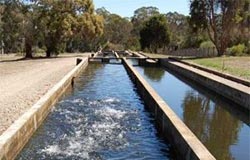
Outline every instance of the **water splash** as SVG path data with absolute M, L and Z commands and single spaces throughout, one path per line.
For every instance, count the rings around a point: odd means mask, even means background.
M 111 66 L 107 65 L 103 70 L 90 72 L 88 69 L 83 75 L 80 80 L 76 81 L 75 86 L 74 93 L 65 97 L 56 106 L 48 117 L 45 122 L 40 128 L 27 146 L 19 157 L 19 159 L 30 159 L 31 156 L 34 159 L 113 159 L 138 159 L 146 157 L 149 159 L 167 159 L 164 149 L 168 146 L 158 140 L 155 130 L 150 117 L 144 110 L 144 106 L 136 92 L 127 74 L 122 66 Z M 114 78 L 120 84 L 114 86 Z M 80 84 L 87 82 L 84 86 Z M 87 80 L 92 79 L 91 82 Z

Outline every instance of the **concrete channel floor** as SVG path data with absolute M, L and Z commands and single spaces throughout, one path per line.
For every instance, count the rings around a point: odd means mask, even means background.
M 73 69 L 76 63 L 76 57 L 67 57 L 63 58 L 57 58 L 45 59 L 29 60 L 6 62 L 0 62 L 0 135 L 16 120 L 47 92 L 51 88 L 71 70 Z

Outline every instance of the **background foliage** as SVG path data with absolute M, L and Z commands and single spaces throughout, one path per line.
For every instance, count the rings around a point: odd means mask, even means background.
M 150 6 L 138 8 L 132 17 L 122 17 L 116 14 L 111 13 L 104 8 L 99 8 L 95 10 L 92 0 L 84 0 L 64 1 L 40 0 L 0 0 L 0 48 L 3 48 L 5 53 L 11 53 L 24 52 L 27 57 L 31 57 L 37 51 L 41 52 L 44 51 L 46 56 L 56 55 L 62 52 L 74 52 L 97 51 L 98 49 L 119 50 L 124 50 L 128 49 L 135 50 L 145 50 L 151 52 L 158 52 L 167 53 L 178 49 L 189 48 L 208 48 L 215 47 L 220 55 L 228 53 L 235 55 L 240 55 L 249 54 L 249 48 L 250 44 L 249 40 L 250 34 L 249 30 L 250 18 L 249 10 L 250 0 L 190 0 L 190 15 L 186 16 L 176 12 L 171 12 L 164 14 L 159 12 L 158 8 Z

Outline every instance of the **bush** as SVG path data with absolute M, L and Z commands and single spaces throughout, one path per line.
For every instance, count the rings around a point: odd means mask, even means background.
M 227 50 L 229 53 L 230 54 L 234 56 L 240 56 L 244 55 L 244 54 L 246 50 L 246 46 L 243 44 L 237 44 L 239 45 L 232 46 L 232 47 L 227 49 Z
M 117 50 L 115 51 L 120 50 L 124 50 L 124 46 L 120 44 L 109 43 L 105 46 L 104 46 L 103 50 Z
M 33 51 L 32 49 L 33 55 L 35 57 L 44 56 L 46 52 L 45 49 L 37 47 L 33 47 Z
M 213 42 L 211 41 L 205 41 L 200 44 L 200 48 L 214 48 L 215 46 Z
M 46 52 L 45 49 L 37 47 L 34 47 L 33 49 L 33 53 L 45 53 Z
M 248 42 L 245 49 L 245 53 L 249 55 L 250 55 L 250 41 L 248 41 Z

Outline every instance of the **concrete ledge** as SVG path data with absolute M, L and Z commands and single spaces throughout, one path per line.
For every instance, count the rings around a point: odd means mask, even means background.
M 215 92 L 223 96 L 241 106 L 245 109 L 250 110 L 250 87 L 244 85 L 227 79 L 208 72 L 201 70 L 185 64 L 176 61 L 172 61 L 167 59 L 161 59 L 161 65 L 166 67 L 179 73 L 190 79 L 191 79 L 202 85 Z
M 97 57 L 99 53 L 100 54 L 102 52 L 99 51 L 97 52 L 93 55 L 93 57 Z
M 36 130 L 43 121 L 46 118 L 52 107 L 58 100 L 65 91 L 71 84 L 75 76 L 77 76 L 81 70 L 85 68 L 88 64 L 88 62 L 87 58 L 85 58 L 72 70 L 42 97 L 39 100 L 36 104 L 35 104 L 25 113 L 8 128 L 0 137 L 0 159 L 3 160 L 11 160 L 15 158 L 25 145 Z
M 131 51 L 129 52 L 133 54 L 131 55 L 141 58 L 147 58 L 147 57 L 141 54 L 142 53 L 134 52 Z
M 115 57 L 118 58 L 119 58 L 119 57 L 118 53 L 114 51 Z
M 126 59 L 123 59 L 123 62 L 126 69 L 131 78 L 134 82 L 137 88 L 139 93 L 146 103 L 149 109 L 154 115 L 156 120 L 160 127 L 158 127 L 165 136 L 165 137 L 173 146 L 177 152 L 180 157 L 178 157 L 179 159 L 194 160 L 200 159 L 205 160 L 216 160 L 213 156 L 191 131 L 179 118 L 172 110 L 163 100 L 156 92 L 142 77 L 127 61 Z
M 195 68 L 200 69 L 207 72 L 217 75 L 230 80 L 234 81 L 238 83 L 240 83 L 249 87 L 250 87 L 250 81 L 248 81 L 239 77 L 234 76 L 229 74 L 223 73 L 213 69 L 203 67 L 203 66 L 189 62 L 184 61 L 178 58 L 170 57 L 169 58 L 169 59 L 177 61 L 187 65 L 191 66 Z

